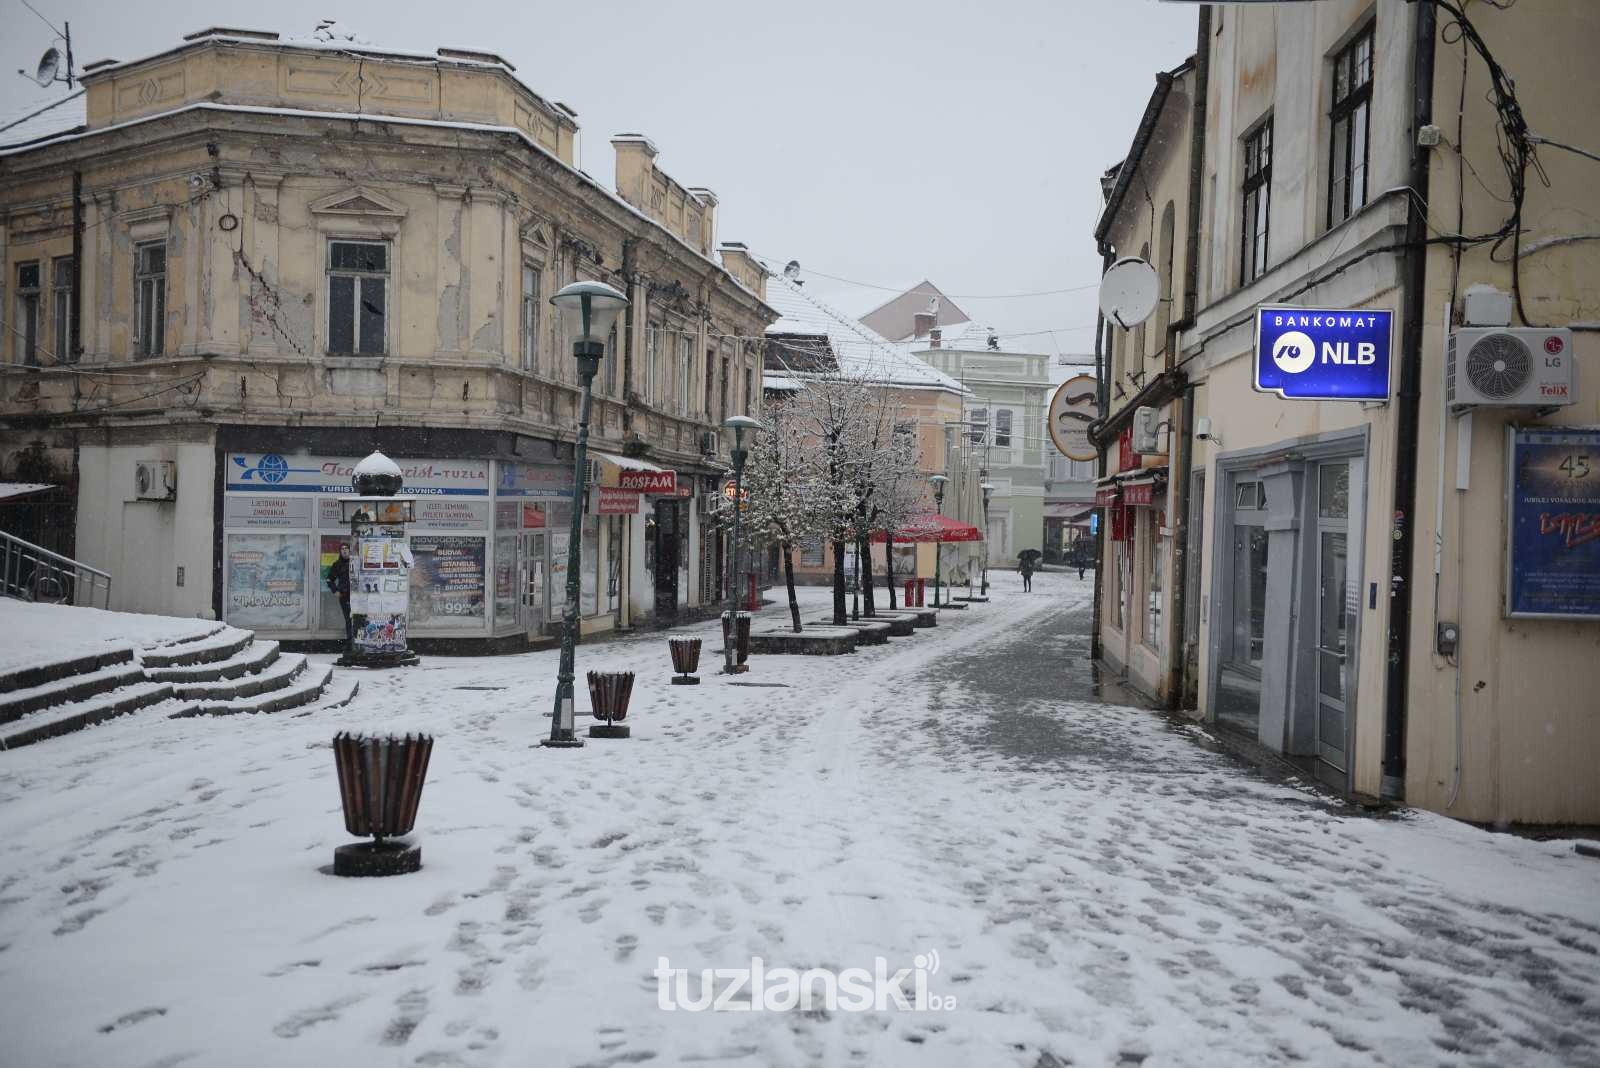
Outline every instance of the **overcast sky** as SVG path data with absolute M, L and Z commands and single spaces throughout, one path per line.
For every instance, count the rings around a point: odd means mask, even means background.
M 1094 285 L 1100 269 L 1090 233 L 1099 207 L 1098 176 L 1126 152 L 1159 70 L 1172 68 L 1193 51 L 1197 5 L 1143 0 L 814 0 L 786 3 L 737 0 L 396 4 L 391 1 L 213 0 L 209 3 L 30 0 L 54 24 L 71 21 L 78 65 L 108 56 L 126 60 L 174 46 L 185 33 L 218 24 L 304 35 L 329 16 L 375 45 L 429 51 L 441 46 L 484 48 L 505 55 L 532 90 L 578 111 L 583 169 L 611 185 L 614 173 L 610 136 L 625 131 L 648 134 L 661 152 L 656 163 L 684 185 L 710 187 L 720 196 L 718 240 L 739 240 L 776 267 L 797 258 L 810 291 L 846 313 L 859 316 L 894 294 L 823 276 L 904 289 L 926 277 L 951 296 L 1028 293 Z M 1012 336 L 1003 345 L 1014 351 L 1087 352 L 1093 343 L 1094 293 L 1090 291 L 1006 300 L 957 299 L 972 319 Z M 33 69 L 53 34 L 18 0 L 0 0 L 0 70 Z M 12 73 L 0 83 L 0 120 L 51 96 Z

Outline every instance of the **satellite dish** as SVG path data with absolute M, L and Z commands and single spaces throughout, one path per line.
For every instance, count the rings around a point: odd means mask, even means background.
M 1116 261 L 1103 276 L 1099 293 L 1099 305 L 1105 316 L 1127 330 L 1149 318 L 1155 310 L 1159 293 L 1159 281 L 1155 269 L 1147 262 L 1135 257 L 1128 257 Z
M 797 279 L 800 272 L 800 263 L 796 260 L 790 260 L 783 269 L 784 276 L 791 281 Z
M 56 80 L 61 58 L 60 52 L 54 47 L 50 47 L 45 51 L 38 64 L 34 78 L 37 84 L 43 87 L 47 87 Z

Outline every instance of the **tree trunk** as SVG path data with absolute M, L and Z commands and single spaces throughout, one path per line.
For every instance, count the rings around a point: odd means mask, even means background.
M 835 537 L 831 544 L 833 553 L 833 623 L 837 626 L 844 626 L 848 622 L 846 596 L 845 543 L 841 538 Z
M 871 618 L 875 616 L 874 590 L 870 554 L 870 539 L 864 531 L 858 537 L 858 556 L 861 561 L 862 584 L 862 593 L 865 617 Z
M 893 570 L 893 554 L 894 546 L 892 529 L 886 529 L 886 578 L 890 609 L 894 610 L 897 606 L 896 599 L 895 578 Z
M 786 585 L 794 632 L 799 634 L 802 630 L 801 618 L 796 593 L 792 555 L 792 545 L 785 541 L 781 547 L 783 557 Z

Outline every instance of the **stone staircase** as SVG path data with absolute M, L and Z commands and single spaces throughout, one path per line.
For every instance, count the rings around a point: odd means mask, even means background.
M 189 638 L 143 649 L 122 648 L 0 674 L 0 751 L 15 748 L 147 708 L 170 717 L 275 712 L 312 705 L 306 712 L 343 705 L 354 697 L 357 685 L 353 680 L 334 684 L 332 667 L 311 665 L 303 655 L 283 653 L 276 641 L 257 641 L 252 632 L 218 624 Z

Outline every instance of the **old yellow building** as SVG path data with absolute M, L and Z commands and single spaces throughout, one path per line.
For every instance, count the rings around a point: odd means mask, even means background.
M 655 164 L 656 148 L 636 133 L 618 136 L 615 193 L 574 167 L 575 111 L 532 92 L 498 55 L 444 49 L 429 55 L 278 40 L 274 34 L 213 28 L 153 57 L 85 69 L 82 125 L 0 149 L 0 256 L 5 282 L 4 374 L 0 376 L 0 474 L 35 441 L 74 500 L 72 555 L 114 574 L 114 607 L 177 614 L 213 614 L 279 637 L 335 636 L 341 627 L 319 575 L 339 532 L 329 509 L 348 483 L 348 462 L 378 447 L 401 461 L 422 500 L 414 539 L 432 563 L 413 583 L 413 634 L 515 642 L 545 634 L 567 559 L 565 514 L 578 393 L 568 329 L 547 301 L 562 284 L 592 277 L 620 287 L 633 301 L 597 377 L 593 435 L 600 484 L 631 467 L 675 471 L 677 494 L 643 498 L 633 514 L 588 517 L 582 556 L 585 629 L 601 629 L 710 604 L 719 592 L 719 546 L 701 520 L 728 447 L 712 432 L 724 417 L 759 407 L 759 347 L 750 341 L 775 314 L 763 303 L 764 277 L 740 247 L 716 248 L 716 196 L 680 185 Z

